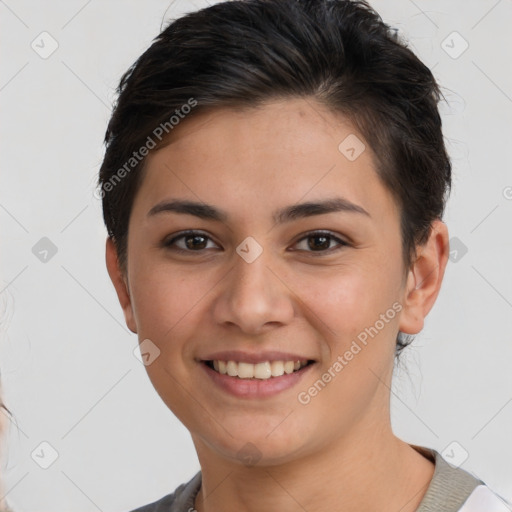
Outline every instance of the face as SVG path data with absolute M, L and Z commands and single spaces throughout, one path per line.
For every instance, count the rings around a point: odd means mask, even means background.
M 152 362 L 146 366 L 149 377 L 164 402 L 188 428 L 198 449 L 236 462 L 248 450 L 256 451 L 262 463 L 275 464 L 315 453 L 342 439 L 349 440 L 387 423 L 390 382 L 396 338 L 399 328 L 406 332 L 406 296 L 414 279 L 404 279 L 398 207 L 375 173 L 374 157 L 368 145 L 362 152 L 338 149 L 347 136 L 362 138 L 349 123 L 313 101 L 300 99 L 271 102 L 258 109 L 239 111 L 220 109 L 183 120 L 173 133 L 169 145 L 147 156 L 145 177 L 135 198 L 129 224 L 125 292 L 119 280 L 116 285 L 128 325 L 146 345 Z M 310 362 L 292 374 L 289 361 Z M 110 269 L 115 274 L 111 248 Z

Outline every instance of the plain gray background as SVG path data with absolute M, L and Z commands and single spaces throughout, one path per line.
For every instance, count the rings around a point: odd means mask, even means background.
M 204 2 L 64 0 L 48 2 L 0 0 L 1 75 L 0 79 L 2 184 L 0 191 L 1 250 L 1 319 L 0 362 L 6 403 L 13 413 L 1 467 L 7 499 L 16 512 L 51 512 L 125 511 L 156 500 L 190 478 L 200 468 L 188 433 L 158 397 L 134 351 L 138 339 L 127 329 L 104 263 L 105 230 L 101 217 L 100 202 L 94 195 L 96 177 L 103 154 L 102 141 L 119 77 L 160 32 L 162 21 L 208 5 Z M 483 479 L 497 493 L 512 500 L 512 228 L 512 176 L 510 160 L 512 97 L 511 47 L 512 4 L 510 0 L 435 1 L 375 0 L 370 2 L 388 24 L 396 27 L 439 80 L 449 104 L 441 105 L 446 140 L 453 164 L 454 186 L 445 217 L 454 249 L 438 301 L 427 319 L 426 327 L 402 357 L 407 371 L 396 371 L 392 396 L 392 417 L 395 433 L 409 442 L 434 448 L 463 461 L 461 467 Z

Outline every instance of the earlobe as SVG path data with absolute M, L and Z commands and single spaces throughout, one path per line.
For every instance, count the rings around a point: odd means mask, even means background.
M 127 326 L 133 333 L 137 333 L 137 329 L 133 311 L 127 279 L 123 274 L 120 268 L 116 247 L 111 237 L 108 237 L 106 241 L 106 264 L 108 273 L 116 291 L 120 304 L 122 308 Z
M 423 328 L 425 318 L 432 308 L 439 293 L 447 264 L 449 252 L 449 240 L 447 227 L 441 220 L 437 219 L 432 224 L 429 238 L 425 244 L 417 248 L 417 258 L 409 270 L 403 302 L 403 308 L 399 326 L 400 331 L 407 334 L 418 334 Z

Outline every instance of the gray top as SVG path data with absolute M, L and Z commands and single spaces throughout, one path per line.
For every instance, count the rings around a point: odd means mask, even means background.
M 483 485 L 483 482 L 462 469 L 453 467 L 445 461 L 437 451 L 423 447 L 411 445 L 416 450 L 435 463 L 435 470 L 429 486 L 416 512 L 457 512 L 462 506 L 474 489 L 479 485 Z M 182 484 L 172 493 L 165 496 L 157 501 L 130 512 L 189 512 L 194 510 L 194 502 L 201 485 L 201 472 L 199 471 L 189 482 Z
M 423 455 L 435 462 L 435 468 L 433 476 L 429 486 L 416 512 L 457 512 L 462 506 L 469 496 L 478 485 L 482 485 L 485 483 L 460 468 L 456 468 L 447 463 L 437 451 L 427 448 L 414 445 L 410 445 Z

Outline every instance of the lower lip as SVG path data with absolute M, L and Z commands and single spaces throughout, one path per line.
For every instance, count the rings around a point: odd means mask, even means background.
M 310 364 L 297 371 L 290 374 L 285 374 L 279 377 L 272 377 L 268 379 L 241 379 L 237 377 L 232 377 L 226 374 L 221 374 L 208 366 L 201 361 L 200 365 L 215 384 L 225 391 L 234 396 L 242 398 L 260 398 L 271 397 L 296 385 L 311 369 L 315 363 Z

